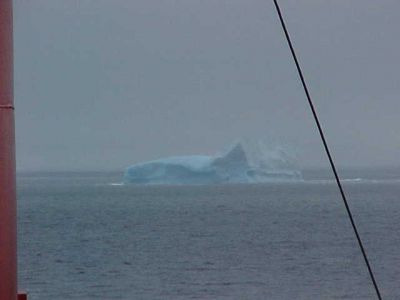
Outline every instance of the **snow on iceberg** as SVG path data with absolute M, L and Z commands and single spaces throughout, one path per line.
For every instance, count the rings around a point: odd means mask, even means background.
M 172 184 L 176 185 L 191 184 L 210 184 L 233 183 L 259 183 L 276 181 L 301 180 L 302 178 L 301 172 L 296 169 L 294 161 L 283 149 L 267 150 L 264 144 L 259 143 L 254 147 L 249 147 L 240 141 L 232 146 L 229 150 L 222 154 L 211 156 L 196 155 L 173 157 L 135 164 L 127 168 L 124 175 L 124 183 L 137 184 Z

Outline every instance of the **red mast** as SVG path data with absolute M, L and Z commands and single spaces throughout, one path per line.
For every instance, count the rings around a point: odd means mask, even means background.
M 17 258 L 16 235 L 16 201 L 15 178 L 15 149 L 14 126 L 13 87 L 13 54 L 12 23 L 12 0 L 0 0 L 0 299 L 5 300 L 15 300 L 17 296 Z
M 15 177 L 15 147 L 14 124 L 13 89 L 13 35 L 12 0 L 0 0 L 0 300 L 26 299 L 26 295 L 17 295 L 17 254 L 16 231 L 16 200 Z

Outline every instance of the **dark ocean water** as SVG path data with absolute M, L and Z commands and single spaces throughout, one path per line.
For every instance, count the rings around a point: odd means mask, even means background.
M 114 185 L 122 179 L 118 173 L 40 173 L 18 174 L 19 216 L 19 286 L 30 293 L 30 300 L 97 299 L 222 299 L 376 299 L 371 283 L 336 187 L 325 172 L 311 172 L 305 182 L 278 184 L 210 186 L 155 186 L 143 187 Z M 400 187 L 399 172 L 389 171 L 378 174 L 365 170 L 345 173 L 345 186 L 354 215 L 381 288 L 384 299 L 400 299 Z

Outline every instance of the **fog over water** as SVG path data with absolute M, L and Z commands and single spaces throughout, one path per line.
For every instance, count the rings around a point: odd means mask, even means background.
M 212 154 L 241 137 L 265 140 L 285 145 L 297 154 L 302 167 L 327 165 L 325 157 L 275 11 L 272 1 L 206 0 L 131 1 L 125 0 L 40 0 L 34 1 L 14 0 L 15 41 L 15 95 L 17 134 L 17 164 L 19 170 L 71 170 L 122 169 L 135 162 L 173 155 L 190 154 Z M 399 144 L 400 87 L 399 64 L 400 42 L 396 38 L 400 24 L 400 2 L 392 0 L 335 1 L 281 0 L 281 6 L 334 155 L 340 166 L 361 166 L 400 165 L 398 154 Z

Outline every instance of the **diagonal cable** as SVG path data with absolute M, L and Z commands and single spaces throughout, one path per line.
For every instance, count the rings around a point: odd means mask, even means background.
M 381 294 L 376 281 L 368 258 L 360 236 L 353 217 L 345 194 L 335 165 L 330 151 L 323 131 L 311 97 L 298 60 L 292 43 L 287 29 L 283 18 L 280 7 L 277 0 L 273 0 L 289 47 L 292 55 L 305 93 L 315 122 L 326 153 L 338 187 L 344 204 L 360 249 L 369 273 L 370 277 L 379 300 L 382 300 Z

